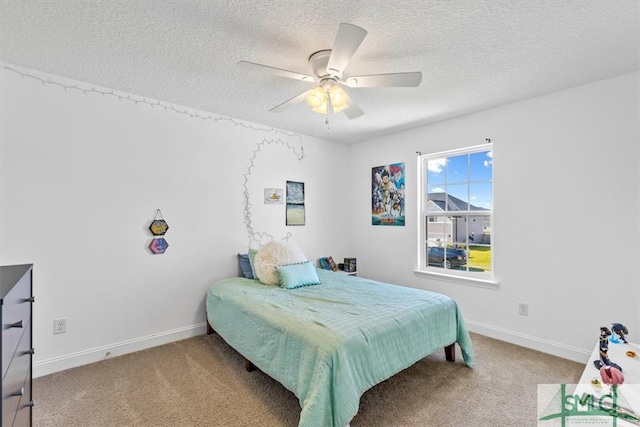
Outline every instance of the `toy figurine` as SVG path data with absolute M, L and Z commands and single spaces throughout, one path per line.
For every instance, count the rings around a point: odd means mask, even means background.
M 593 361 L 595 366 L 599 370 L 605 367 L 611 366 L 621 371 L 623 369 L 618 365 L 610 361 L 608 354 L 608 337 L 612 334 L 608 327 L 601 327 L 600 330 L 599 346 L 599 350 L 600 360 Z
M 627 327 L 620 323 L 613 323 L 611 326 L 611 331 L 612 329 L 613 333 L 610 338 L 611 342 L 615 343 L 619 343 L 621 341 L 625 343 L 628 343 L 625 337 L 628 333 L 628 331 Z

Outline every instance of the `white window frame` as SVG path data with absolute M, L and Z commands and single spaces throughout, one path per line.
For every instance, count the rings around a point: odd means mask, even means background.
M 458 283 L 493 288 L 497 288 L 499 284 L 495 272 L 495 250 L 496 244 L 494 231 L 495 227 L 494 219 L 495 201 L 494 185 L 495 181 L 495 173 L 492 174 L 492 188 L 493 206 L 488 216 L 491 226 L 491 263 L 490 272 L 476 272 L 448 269 L 428 265 L 427 256 L 426 223 L 434 213 L 428 211 L 427 176 L 427 167 L 429 160 L 440 159 L 478 152 L 491 151 L 494 157 L 493 143 L 485 144 L 435 153 L 431 153 L 418 156 L 417 163 L 418 178 L 417 183 L 418 206 L 417 219 L 417 268 L 413 271 L 419 276 L 441 279 Z M 459 211 L 464 215 L 472 215 L 477 211 Z

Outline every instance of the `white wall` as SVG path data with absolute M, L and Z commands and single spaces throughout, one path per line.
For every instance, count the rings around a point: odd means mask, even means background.
M 34 342 L 36 350 L 33 374 L 37 376 L 111 356 L 204 332 L 206 290 L 215 280 L 239 273 L 235 253 L 246 252 L 249 242 L 243 196 L 245 173 L 250 197 L 250 218 L 254 231 L 267 233 L 279 240 L 291 232 L 289 241 L 301 247 L 310 259 L 331 254 L 335 257 L 348 256 L 344 212 L 332 206 L 346 206 L 349 197 L 341 191 L 347 171 L 346 146 L 321 140 L 249 128 L 228 120 L 205 120 L 150 105 L 51 84 L 1 68 L 0 141 L 0 264 L 34 263 Z M 285 188 L 286 179 L 306 182 L 307 226 L 285 227 L 285 205 L 264 206 L 263 187 Z M 154 255 L 147 249 L 152 237 L 148 227 L 159 207 L 170 228 L 166 235 L 169 247 L 164 255 Z M 89 89 L 94 86 L 30 72 L 35 77 Z M 57 318 L 67 318 L 67 333 L 53 336 L 53 320 Z M 303 146 L 305 157 L 300 161 L 296 154 Z
M 586 361 L 594 346 L 601 326 L 616 322 L 626 323 L 634 342 L 640 342 L 639 239 L 639 147 L 640 143 L 639 74 L 635 73 L 470 115 L 351 146 L 352 183 L 355 189 L 353 230 L 354 245 L 361 275 L 451 295 L 459 302 L 471 330 L 577 360 Z M 492 226 L 496 274 L 501 286 L 496 290 L 416 276 L 413 271 L 416 266 L 416 151 L 427 153 L 481 144 L 489 137 L 494 144 L 495 216 Z M 405 161 L 407 173 L 407 227 L 375 227 L 370 225 L 370 167 Z M 529 303 L 529 317 L 518 316 L 517 302 Z

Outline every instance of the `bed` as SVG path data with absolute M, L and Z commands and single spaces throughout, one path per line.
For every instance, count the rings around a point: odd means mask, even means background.
M 472 367 L 474 350 L 460 311 L 455 301 L 445 295 L 384 283 L 315 268 L 320 284 L 289 289 L 263 284 L 259 281 L 240 277 L 224 279 L 212 285 L 207 295 L 206 306 L 209 333 L 216 332 L 247 360 L 247 367 L 254 365 L 295 394 L 301 405 L 299 427 L 346 426 L 357 413 L 361 395 L 374 385 L 392 376 L 439 349 L 445 348 L 447 360 L 455 360 L 454 343 L 459 345 L 466 365 Z

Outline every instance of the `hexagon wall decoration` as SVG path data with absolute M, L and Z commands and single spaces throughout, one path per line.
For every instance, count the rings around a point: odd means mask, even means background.
M 157 209 L 156 214 L 149 228 L 154 237 L 153 241 L 150 243 L 149 248 L 153 254 L 163 254 L 169 246 L 167 241 L 162 237 L 156 237 L 158 236 L 162 236 L 168 231 L 169 227 L 165 220 L 163 218 L 160 209 Z
M 154 236 L 160 236 L 165 234 L 169 228 L 168 224 L 166 222 L 163 218 L 160 209 L 157 209 L 154 219 L 149 227 L 150 230 Z
M 160 236 L 165 234 L 169 228 L 169 227 L 165 220 L 161 219 L 155 219 L 151 224 L 149 228 L 153 235 L 156 236 Z
M 150 249 L 153 254 L 163 254 L 169 246 L 167 241 L 162 237 L 158 237 L 153 239 L 153 240 L 149 246 Z

